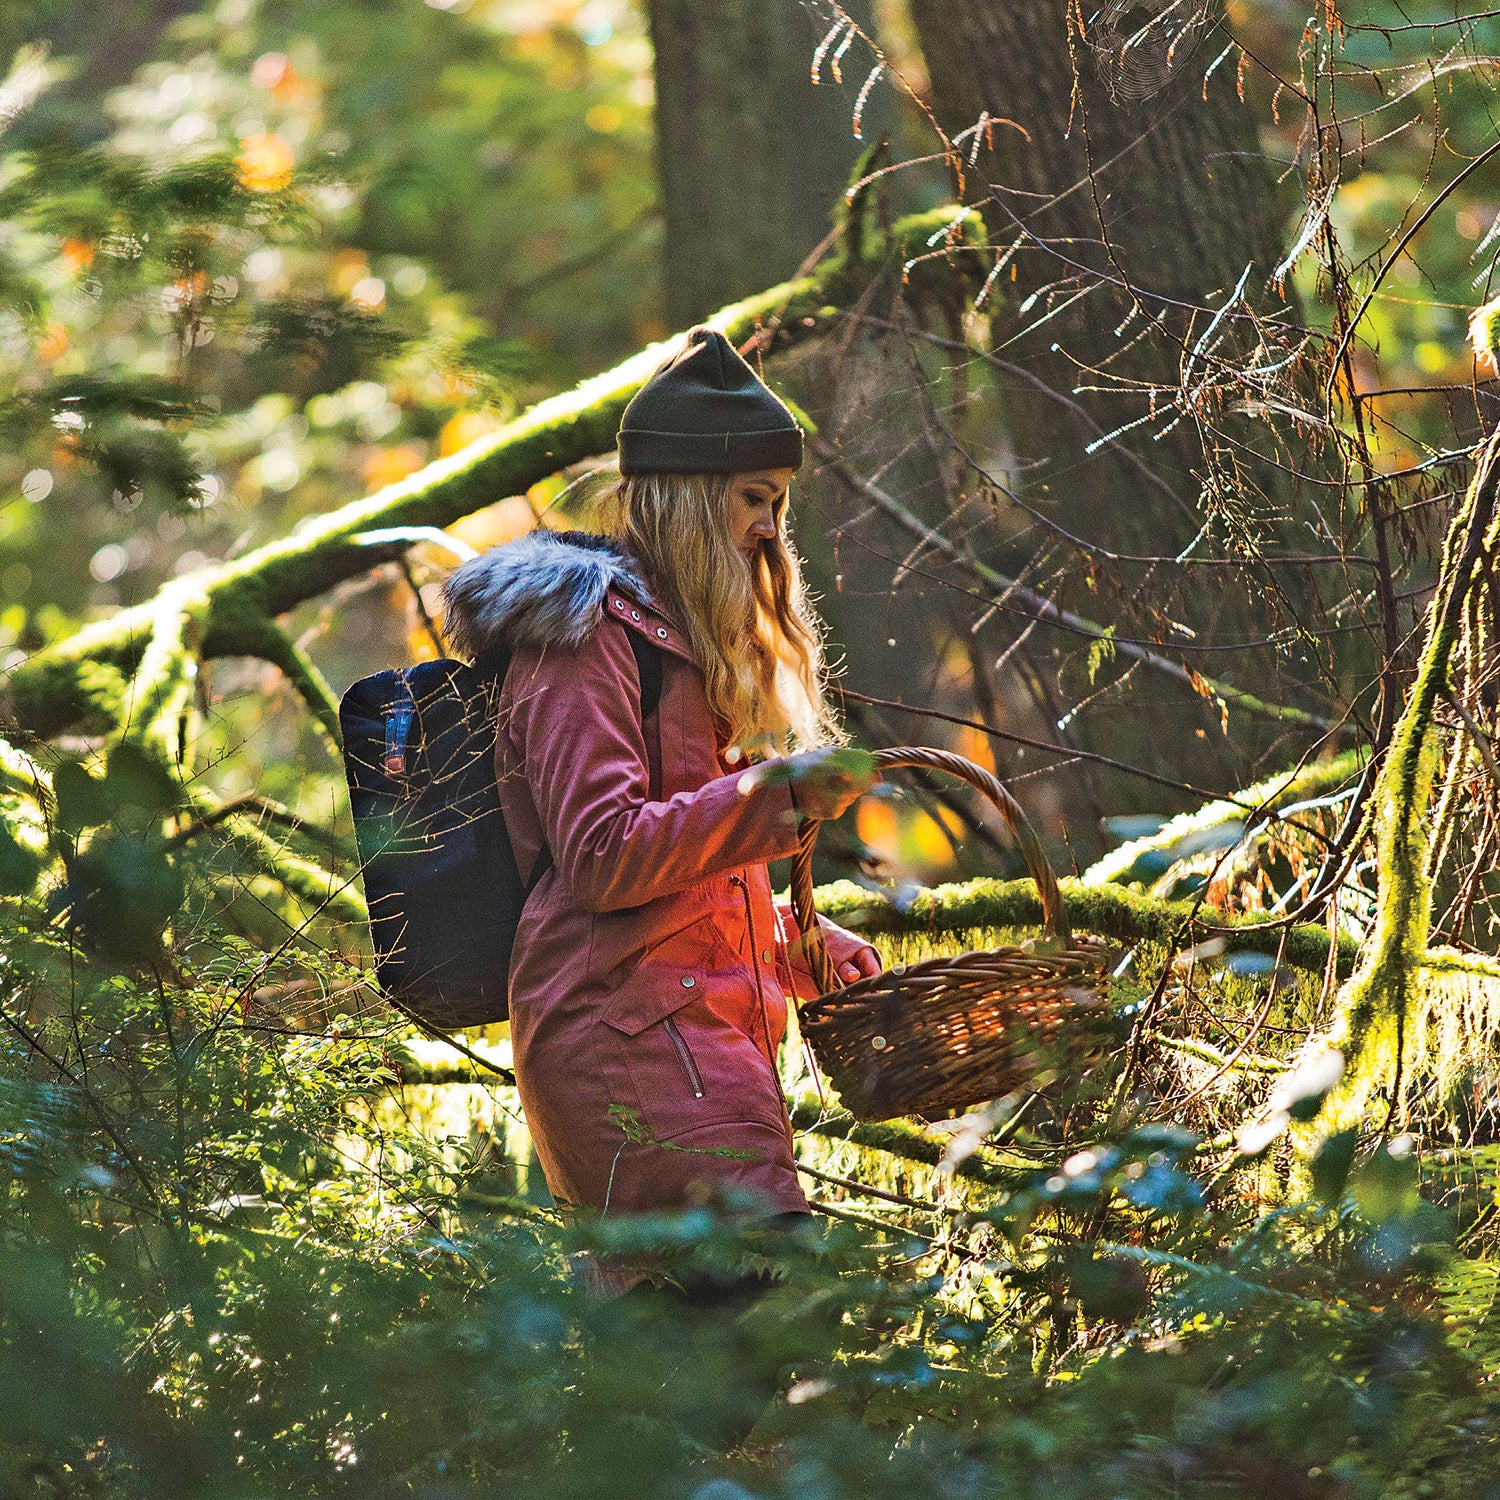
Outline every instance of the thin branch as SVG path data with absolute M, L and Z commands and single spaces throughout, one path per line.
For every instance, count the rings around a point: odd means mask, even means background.
M 324 676 L 308 654 L 274 621 L 266 620 L 258 636 L 258 654 L 278 668 L 302 698 L 336 756 L 341 752 L 342 743 L 338 702 Z
M 827 442 L 814 436 L 811 445 L 830 473 L 934 550 L 966 569 L 997 594 L 993 606 L 1004 611 L 1009 596 L 1022 600 L 1043 622 L 1053 624 L 1087 638 L 1108 643 L 1113 649 L 1181 683 L 1200 696 L 1207 690 L 1225 703 L 1259 715 L 1286 722 L 1299 723 L 1326 732 L 1334 728 L 1330 720 L 1289 705 L 1272 705 L 1227 683 L 1194 672 L 1134 641 L 1118 639 L 1112 632 L 1061 607 L 1046 596 L 984 564 L 925 523 L 899 501 L 878 486 L 856 474 Z

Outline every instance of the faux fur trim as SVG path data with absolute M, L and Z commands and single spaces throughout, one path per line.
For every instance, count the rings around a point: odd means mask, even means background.
M 607 538 L 581 532 L 554 532 L 542 529 L 492 549 L 456 569 L 445 582 L 445 632 L 452 650 L 471 659 L 498 646 L 578 645 L 599 622 L 606 594 L 610 587 L 621 587 L 643 602 L 650 598 L 633 559 Z

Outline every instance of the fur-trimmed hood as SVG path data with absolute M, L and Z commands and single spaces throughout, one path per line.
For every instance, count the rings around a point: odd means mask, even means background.
M 583 532 L 554 532 L 542 529 L 490 550 L 459 567 L 445 583 L 445 633 L 452 650 L 471 659 L 499 646 L 578 645 L 598 623 L 609 588 L 621 588 L 642 602 L 650 603 L 650 594 L 633 559 L 611 539 Z

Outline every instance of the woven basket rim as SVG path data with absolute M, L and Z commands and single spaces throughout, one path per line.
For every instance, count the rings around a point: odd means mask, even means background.
M 912 768 L 940 771 L 966 781 L 993 802 L 1016 841 L 1042 904 L 1044 934 L 1069 946 L 1072 942 L 1064 899 L 1055 874 L 1032 824 L 1015 798 L 992 772 L 953 752 L 929 747 L 903 746 L 876 751 L 873 758 L 878 769 Z M 820 820 L 804 817 L 799 828 L 799 848 L 793 860 L 790 877 L 792 903 L 808 967 L 823 996 L 843 987 L 828 954 L 813 898 L 812 858 L 821 824 Z
M 1086 965 L 1086 972 L 1077 975 L 1079 990 L 1094 989 L 1089 981 L 1103 977 L 1110 946 L 1107 939 L 1091 934 L 1076 935 L 1069 947 L 1054 952 L 1037 953 L 1015 944 L 954 955 L 937 955 L 916 961 L 899 963 L 877 975 L 864 977 L 825 993 L 799 1007 L 799 1017 L 815 1021 L 842 1004 L 856 1005 L 879 991 L 900 987 L 891 983 L 892 978 L 904 982 L 961 968 L 982 969 L 986 961 L 1001 960 L 1023 972 L 1000 977 L 990 993 L 998 993 L 1008 988 L 1020 989 L 1027 982 L 1026 975 L 1065 982 L 1071 975 L 1066 971 Z M 1104 989 L 1093 990 L 1101 1004 L 1108 1001 Z

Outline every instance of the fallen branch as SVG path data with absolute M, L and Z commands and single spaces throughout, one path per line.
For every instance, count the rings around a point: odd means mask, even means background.
M 1128 842 L 1103 857 L 1083 873 L 1083 884 L 1091 886 L 1142 879 L 1136 866 L 1155 855 L 1172 860 L 1193 852 L 1196 841 L 1232 823 L 1271 822 L 1276 811 L 1338 791 L 1355 780 L 1368 758 L 1363 750 L 1351 750 L 1329 759 L 1293 770 L 1280 772 L 1253 786 L 1167 821 L 1156 833 Z
M 1329 959 L 1329 936 L 1325 925 L 1269 925 L 1259 914 L 1216 914 L 1208 921 L 1194 902 L 1161 900 L 1115 884 L 1089 886 L 1072 877 L 1058 881 L 1074 928 L 1127 942 L 1154 940 L 1180 945 L 1209 936 L 1223 939 L 1226 951 L 1259 951 L 1301 968 L 1320 971 Z M 882 895 L 848 881 L 836 882 L 816 892 L 818 910 L 840 923 L 869 935 L 964 932 L 999 927 L 1041 928 L 1042 907 L 1031 880 L 1002 881 L 982 878 L 959 884 L 947 884 L 920 892 L 911 903 L 900 910 Z M 1336 949 L 1337 972 L 1342 975 L 1352 971 L 1359 950 L 1355 939 L 1341 934 Z

